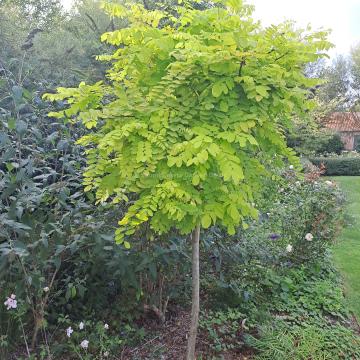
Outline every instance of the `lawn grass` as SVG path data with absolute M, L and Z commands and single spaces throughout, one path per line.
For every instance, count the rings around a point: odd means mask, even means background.
M 331 178 L 340 185 L 341 189 L 345 192 L 347 199 L 346 211 L 347 215 L 347 225 L 343 230 L 339 237 L 339 240 L 335 246 L 333 251 L 336 264 L 343 276 L 345 281 L 345 288 L 347 300 L 350 308 L 354 313 L 358 320 L 360 320 L 360 176 L 339 176 Z

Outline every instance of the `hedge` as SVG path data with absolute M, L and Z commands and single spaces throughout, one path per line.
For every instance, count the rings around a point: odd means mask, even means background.
M 342 175 L 353 176 L 360 175 L 360 157 L 315 157 L 309 159 L 313 164 L 319 167 L 322 164 L 324 164 L 326 169 L 325 175 Z

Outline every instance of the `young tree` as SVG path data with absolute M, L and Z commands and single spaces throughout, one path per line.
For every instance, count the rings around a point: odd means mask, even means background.
M 88 166 L 84 174 L 85 191 L 95 190 L 99 202 L 111 199 L 115 204 L 132 198 L 131 203 L 116 232 L 116 242 L 130 248 L 131 236 L 145 222 L 157 233 L 165 233 L 174 228 L 184 234 L 192 233 L 193 268 L 192 275 L 193 288 L 192 319 L 188 342 L 187 359 L 194 359 L 199 310 L 199 244 L 200 230 L 215 224 L 225 227 L 231 235 L 239 224 L 246 228 L 246 219 L 258 216 L 253 200 L 261 191 L 262 177 L 273 176 L 278 168 L 289 162 L 297 164 L 296 158 L 286 144 L 282 130 L 290 125 L 292 116 L 296 113 L 300 115 L 307 107 L 307 88 L 315 85 L 316 80 L 303 77 L 302 70 L 306 63 L 316 61 L 329 46 L 326 40 L 327 33 L 296 30 L 290 22 L 264 29 L 251 19 L 252 8 L 242 4 L 241 0 L 222 0 L 213 7 L 204 11 L 183 7 L 178 9 L 176 17 L 158 10 L 146 10 L 142 5 L 131 3 L 127 5 L 103 4 L 110 15 L 127 18 L 130 25 L 126 28 L 103 34 L 102 40 L 118 48 L 112 55 L 99 57 L 112 63 L 106 79 L 93 85 L 82 84 L 72 89 L 59 88 L 58 93 L 45 95 L 50 100 L 68 99 L 69 109 L 51 115 L 81 122 L 91 131 L 78 142 L 86 146 Z

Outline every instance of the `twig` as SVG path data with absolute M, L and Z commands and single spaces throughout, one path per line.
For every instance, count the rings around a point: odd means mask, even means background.
M 147 345 L 151 343 L 155 340 L 159 338 L 162 334 L 159 335 L 151 339 L 139 347 L 134 349 L 129 352 L 132 353 L 136 351 L 138 351 Z M 171 333 L 175 331 L 179 329 L 177 328 L 172 328 L 174 329 L 170 330 L 170 334 Z
M 151 343 L 155 340 L 161 336 L 162 335 L 159 335 L 157 336 L 152 339 L 151 339 L 139 347 L 136 348 L 130 351 L 130 353 L 132 353 L 141 349 L 147 345 Z
M 289 52 L 285 52 L 285 53 L 281 55 L 274 59 L 274 61 L 278 61 L 279 60 L 285 56 L 289 54 Z
M 21 320 L 21 318 L 19 318 L 20 323 L 23 335 L 23 337 L 25 344 L 28 357 L 29 358 L 31 357 L 30 352 L 26 338 L 26 337 L 23 324 Z
M 95 32 L 99 33 L 99 30 L 96 23 L 92 17 L 87 13 L 85 13 L 85 15 L 90 21 L 92 25 L 92 26 L 89 27 Z

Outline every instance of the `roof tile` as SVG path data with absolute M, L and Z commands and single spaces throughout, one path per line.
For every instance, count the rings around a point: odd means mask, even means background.
M 360 131 L 360 112 L 333 112 L 329 117 L 324 120 L 324 125 L 328 128 L 336 131 L 343 132 Z

